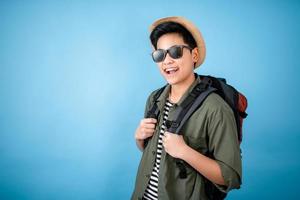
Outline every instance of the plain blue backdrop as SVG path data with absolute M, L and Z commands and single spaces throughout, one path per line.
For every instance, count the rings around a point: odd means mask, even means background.
M 240 190 L 233 190 L 227 199 L 297 199 L 300 163 L 299 147 L 300 143 L 299 101 L 300 103 L 299 85 L 300 5 L 300 1 L 213 1 L 209 0 L 187 1 L 157 1 L 119 1 L 113 0 L 99 1 L 0 1 L 0 199 L 7 200 L 55 200 L 75 199 L 82 200 L 111 199 L 129 199 L 133 188 L 137 169 L 141 154 L 135 146 L 134 131 L 143 115 L 146 98 L 151 91 L 165 84 L 150 56 L 151 49 L 148 37 L 148 27 L 155 20 L 162 17 L 174 15 L 184 16 L 194 22 L 200 29 L 205 39 L 207 48 L 207 56 L 204 64 L 196 71 L 201 74 L 208 74 L 223 77 L 248 97 L 249 105 L 248 112 L 249 116 L 244 124 L 243 159 L 243 184 Z

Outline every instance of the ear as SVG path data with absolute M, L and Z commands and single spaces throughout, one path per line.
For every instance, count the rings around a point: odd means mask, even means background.
M 194 63 L 196 63 L 198 61 L 199 57 L 199 50 L 196 46 L 192 51 L 192 58 Z

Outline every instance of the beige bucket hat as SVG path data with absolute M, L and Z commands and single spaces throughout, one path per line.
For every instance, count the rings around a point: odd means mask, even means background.
M 173 17 L 168 17 L 159 19 L 154 22 L 150 27 L 150 31 L 151 33 L 154 29 L 154 28 L 163 23 L 168 22 L 175 22 L 180 24 L 188 30 L 191 34 L 195 40 L 198 48 L 199 50 L 199 58 L 195 65 L 195 68 L 199 67 L 204 61 L 206 54 L 206 49 L 203 37 L 199 30 L 193 23 L 182 17 L 178 16 L 171 16 Z

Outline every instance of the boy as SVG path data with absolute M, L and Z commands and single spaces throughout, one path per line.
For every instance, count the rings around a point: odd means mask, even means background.
M 185 123 L 181 135 L 167 132 L 167 121 L 174 119 L 174 114 L 191 91 L 201 80 L 193 71 L 203 63 L 205 56 L 205 46 L 200 31 L 189 21 L 181 17 L 167 17 L 155 21 L 151 27 L 150 39 L 154 50 L 151 57 L 157 64 L 160 72 L 168 83 L 159 96 L 156 102 L 160 112 L 158 119 L 147 117 L 147 113 L 154 103 L 154 97 L 158 90 L 154 91 L 148 98 L 146 106 L 145 117 L 140 123 L 135 132 L 135 138 L 138 147 L 143 153 L 139 167 L 132 199 L 158 199 L 162 200 L 209 199 L 223 199 L 229 190 L 240 187 L 241 181 L 241 159 L 236 124 L 233 112 L 226 102 L 215 93 L 211 93 Z M 181 177 L 179 168 L 175 160 L 183 160 L 186 172 L 186 177 Z

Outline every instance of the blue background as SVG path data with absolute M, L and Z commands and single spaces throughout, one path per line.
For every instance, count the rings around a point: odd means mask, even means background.
M 299 147 L 300 143 L 299 112 L 299 85 L 300 5 L 299 1 L 162 1 L 108 1 L 25 1 L 1 1 L 0 6 L 0 199 L 52 199 L 129 199 L 134 185 L 136 172 L 141 154 L 136 148 L 134 140 L 134 131 L 143 115 L 145 102 L 149 93 L 165 83 L 151 59 L 148 27 L 156 19 L 172 15 L 184 16 L 194 22 L 201 30 L 207 44 L 207 56 L 204 64 L 196 72 L 203 74 L 210 74 L 223 77 L 247 96 L 249 102 L 248 117 L 244 124 L 243 159 L 243 184 L 241 190 L 235 190 L 231 192 L 228 199 L 297 199 L 300 163 Z

